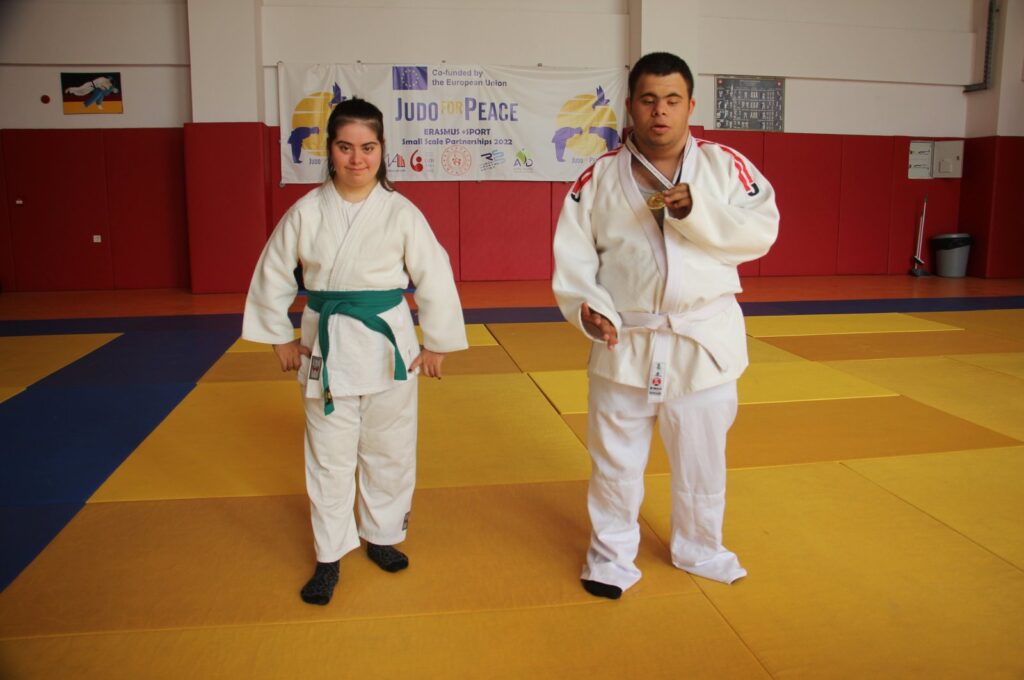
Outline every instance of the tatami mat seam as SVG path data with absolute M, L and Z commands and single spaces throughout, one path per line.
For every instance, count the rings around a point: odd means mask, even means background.
M 184 631 L 203 631 L 331 624 L 342 624 L 375 621 L 424 619 L 448 616 L 467 616 L 485 614 L 516 612 L 541 611 L 573 607 L 614 607 L 617 603 L 596 598 L 586 600 L 527 606 L 487 607 L 476 609 L 457 609 L 401 614 L 366 615 L 340 618 L 321 618 L 302 620 L 240 623 L 198 626 L 180 626 L 125 628 L 114 628 L 102 630 L 80 631 L 51 634 L 0 636 L 0 641 L 9 641 L 114 635 Z M 636 600 L 650 600 L 674 597 L 706 597 L 703 593 L 687 592 L 665 592 L 631 596 Z
M 775 677 L 769 670 L 764 662 L 738 630 L 729 620 L 703 588 L 701 583 L 703 579 L 694 577 L 683 570 L 679 570 L 684 574 L 696 585 L 701 596 L 716 613 L 725 625 L 736 637 L 768 677 Z M 670 548 L 644 517 L 642 511 L 638 520 L 644 524 L 662 547 L 662 551 L 669 552 Z
M 940 355 L 943 357 L 973 368 L 984 370 L 991 373 L 997 374 L 1004 377 L 1008 375 L 1024 383 L 1024 379 L 1000 370 L 987 366 L 966 361 L 959 357 L 983 354 L 985 353 L 972 352 L 972 353 Z
M 91 498 L 85 501 L 83 505 L 108 505 L 120 503 L 162 503 L 226 500 L 289 498 L 307 498 L 306 492 L 300 493 L 256 493 L 249 495 L 212 495 L 153 498 L 103 499 L 95 500 Z M 416 493 L 455 489 L 465 490 L 476 489 L 492 489 L 496 487 L 521 488 L 542 485 L 586 484 L 590 476 L 569 479 L 565 478 L 541 479 L 517 482 L 501 481 L 503 482 L 441 485 L 416 485 Z M 668 473 L 651 473 L 644 476 L 667 476 Z
M 886 486 L 848 465 L 848 461 L 841 460 L 836 462 L 844 469 L 853 473 L 880 489 L 905 505 L 910 507 L 941 525 L 967 541 L 1000 560 L 1018 571 L 1024 572 L 1024 569 L 963 532 L 902 496 Z
M 564 415 L 559 409 L 557 405 L 534 377 L 533 372 L 523 372 L 523 375 L 527 376 L 536 388 L 560 418 Z
M 253 493 L 249 495 L 229 495 L 215 496 L 211 495 L 199 496 L 182 496 L 169 498 L 165 497 L 159 498 L 97 499 L 89 498 L 84 505 L 103 505 L 110 506 L 114 504 L 155 503 L 162 503 L 231 500 L 289 498 L 307 498 L 306 493 L 281 494 Z
M 528 372 L 524 370 L 522 365 L 517 361 L 514 353 L 510 351 L 509 347 L 502 343 L 500 337 L 491 329 L 491 324 L 485 323 L 484 327 L 487 331 L 495 340 L 498 346 L 502 348 L 502 349 L 520 372 L 525 374 Z

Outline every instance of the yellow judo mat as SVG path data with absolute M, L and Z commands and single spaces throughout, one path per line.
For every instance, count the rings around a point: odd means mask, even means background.
M 949 325 L 972 331 L 1019 341 L 1024 341 L 1024 309 L 1007 309 L 1005 310 L 990 310 L 947 312 L 923 312 L 910 314 L 912 317 L 936 323 Z
M 0 337 L 0 387 L 9 389 L 26 387 L 88 354 L 118 337 L 118 334 L 75 334 L 73 335 L 45 335 Z
M 746 328 L 748 335 L 758 338 L 785 336 L 876 333 L 952 331 L 961 327 L 950 323 L 945 323 L 907 314 L 893 313 L 871 313 L 867 314 L 827 314 L 811 315 L 755 316 L 746 318 Z
M 301 396 L 294 374 L 281 372 L 268 346 L 238 341 L 98 489 L 87 504 L 0 596 L 0 678 L 391 678 L 1024 678 L 1024 493 L 1024 312 L 1000 311 L 748 318 L 750 366 L 739 382 L 740 410 L 729 439 L 725 544 L 739 555 L 750 576 L 728 587 L 674 569 L 669 556 L 671 494 L 664 447 L 654 435 L 640 520 L 642 580 L 617 602 L 591 598 L 578 584 L 590 530 L 587 514 L 586 359 L 590 342 L 565 322 L 472 325 L 469 351 L 446 357 L 443 380 L 421 379 L 417 486 L 405 549 L 412 567 L 395 575 L 379 571 L 360 549 L 342 558 L 340 586 L 328 607 L 305 606 L 297 595 L 314 562 L 303 469 Z M 63 336 L 36 355 L 31 338 L 0 338 L 5 374 L 0 396 L 13 395 L 117 336 Z

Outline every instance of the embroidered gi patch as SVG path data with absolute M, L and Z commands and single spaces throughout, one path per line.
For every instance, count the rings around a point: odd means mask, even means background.
M 315 381 L 319 379 L 323 360 L 322 357 L 316 356 L 311 358 L 309 378 Z
M 648 389 L 649 397 L 660 397 L 663 392 L 665 380 L 665 364 L 662 362 L 654 362 L 652 369 Z
M 404 517 L 402 528 L 403 531 L 406 531 L 408 528 L 409 520 L 411 512 L 407 512 Z

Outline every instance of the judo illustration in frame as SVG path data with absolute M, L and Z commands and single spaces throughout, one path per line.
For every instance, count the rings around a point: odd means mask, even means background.
M 61 73 L 61 88 L 63 100 L 63 111 L 65 115 L 76 114 L 123 114 L 123 96 L 120 72 L 94 72 L 92 73 Z

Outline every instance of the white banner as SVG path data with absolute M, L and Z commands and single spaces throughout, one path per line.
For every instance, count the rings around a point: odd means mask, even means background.
M 487 180 L 572 181 L 600 155 L 618 146 L 624 124 L 628 74 L 625 69 L 569 69 L 450 65 L 416 66 L 394 65 L 278 65 L 281 138 L 282 180 L 286 183 L 320 183 L 326 178 L 326 122 L 335 104 L 356 95 L 378 106 L 384 115 L 388 178 L 397 181 Z

